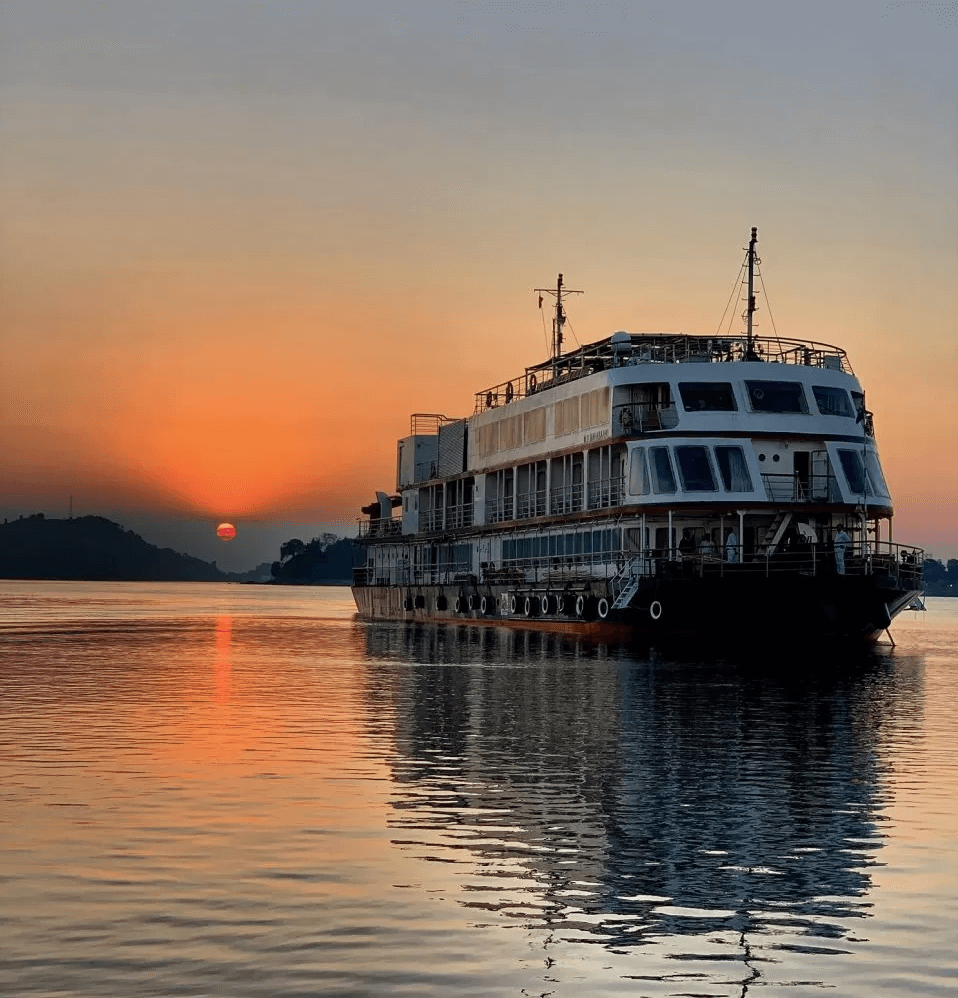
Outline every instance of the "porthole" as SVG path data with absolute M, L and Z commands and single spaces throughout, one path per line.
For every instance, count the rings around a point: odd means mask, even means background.
M 780 459 L 780 455 L 776 454 L 774 454 L 772 458 L 773 462 L 778 462 Z
M 766 459 L 766 454 L 762 453 L 758 455 L 758 458 L 760 462 L 764 462 Z

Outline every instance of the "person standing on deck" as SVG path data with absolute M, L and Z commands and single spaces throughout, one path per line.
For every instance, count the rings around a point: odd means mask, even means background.
M 845 574 L 845 557 L 846 551 L 851 542 L 850 536 L 843 526 L 836 536 L 834 542 L 834 549 L 836 568 L 837 574 Z
M 735 530 L 730 530 L 726 539 L 725 545 L 726 553 L 726 561 L 730 564 L 738 563 L 738 538 Z

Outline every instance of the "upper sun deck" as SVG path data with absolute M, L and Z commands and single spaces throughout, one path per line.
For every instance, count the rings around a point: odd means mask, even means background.
M 526 368 L 525 374 L 475 394 L 475 414 L 573 382 L 581 378 L 607 369 L 662 364 L 693 363 L 727 364 L 746 362 L 762 362 L 824 369 L 853 374 L 845 351 L 835 346 L 810 340 L 777 337 L 711 336 L 696 334 L 617 332 L 608 338 L 582 347 L 557 358 Z

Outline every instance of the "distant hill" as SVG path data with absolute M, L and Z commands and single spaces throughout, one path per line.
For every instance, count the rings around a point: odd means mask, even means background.
M 115 522 L 94 515 L 67 519 L 47 519 L 41 513 L 0 524 L 0 578 L 109 581 L 230 581 L 236 578 L 219 570 L 215 565 L 167 548 L 158 548 Z

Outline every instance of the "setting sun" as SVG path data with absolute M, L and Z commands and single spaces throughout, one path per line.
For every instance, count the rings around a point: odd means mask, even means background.
M 217 536 L 222 540 L 229 541 L 235 538 L 237 533 L 236 528 L 232 523 L 224 522 L 217 527 Z

